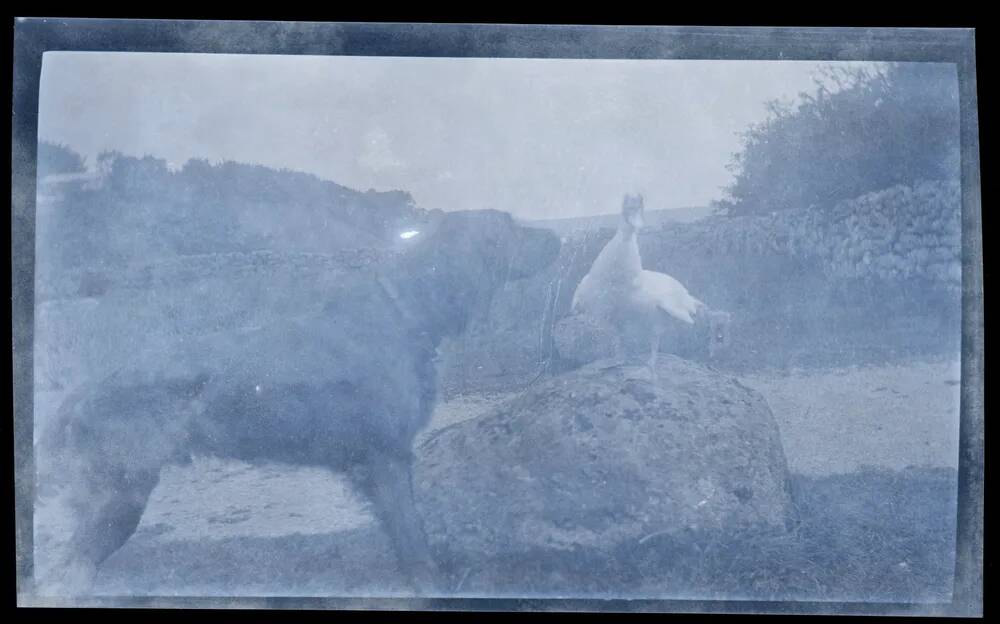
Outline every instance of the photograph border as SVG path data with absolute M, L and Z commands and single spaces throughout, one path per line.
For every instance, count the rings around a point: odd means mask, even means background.
M 14 26 L 12 151 L 12 236 L 13 418 L 17 606 L 74 607 L 130 607 L 430 610 L 742 613 L 977 616 L 983 613 L 984 373 L 983 258 L 975 40 L 974 30 L 953 28 L 712 27 L 505 25 L 489 24 L 369 23 L 16 18 Z M 55 601 L 34 595 L 32 582 L 34 473 L 33 442 L 33 357 L 35 212 L 38 104 L 42 55 L 48 51 L 82 51 L 492 58 L 791 60 L 945 62 L 957 65 L 960 102 L 962 217 L 962 342 L 956 567 L 952 602 L 931 604 L 653 600 L 450 598 L 260 598 L 118 597 Z

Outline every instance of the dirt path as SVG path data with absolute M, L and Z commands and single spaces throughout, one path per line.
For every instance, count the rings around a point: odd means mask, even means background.
M 251 466 L 243 463 L 204 458 L 195 461 L 191 467 L 169 467 L 164 473 L 140 526 L 149 534 L 162 534 L 170 539 L 197 539 L 206 535 L 245 536 L 265 537 L 292 534 L 318 534 L 355 529 L 375 522 L 366 501 L 358 497 L 344 476 L 318 468 L 295 468 L 282 465 Z M 458 397 L 437 407 L 431 424 L 417 439 L 417 444 L 438 429 L 482 414 L 509 395 Z M 212 510 L 190 504 L 192 500 L 212 502 Z
M 763 375 L 743 376 L 742 381 L 765 396 L 779 424 L 787 460 L 791 471 L 812 476 L 852 472 L 865 465 L 897 469 L 913 466 L 957 467 L 958 455 L 960 362 L 956 361 L 926 361 L 892 365 L 843 368 L 825 372 L 795 371 L 783 376 Z

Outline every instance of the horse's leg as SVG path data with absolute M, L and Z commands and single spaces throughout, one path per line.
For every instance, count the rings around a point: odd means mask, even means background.
M 73 505 L 77 513 L 77 527 L 70 540 L 69 551 L 63 571 L 63 581 L 67 590 L 73 593 L 89 591 L 92 587 L 99 566 L 131 537 L 139 523 L 148 501 L 149 496 L 159 479 L 159 470 L 144 469 L 139 471 L 131 471 L 121 468 L 107 468 L 90 471 L 81 481 L 85 486 L 75 493 Z
M 411 453 L 401 454 L 386 452 L 371 452 L 366 458 L 364 466 L 355 475 L 361 488 L 373 503 L 375 514 L 389 537 L 399 562 L 418 594 L 432 593 L 437 588 L 439 573 L 430 551 L 427 538 L 415 506 L 412 483 L 412 470 L 413 458 Z

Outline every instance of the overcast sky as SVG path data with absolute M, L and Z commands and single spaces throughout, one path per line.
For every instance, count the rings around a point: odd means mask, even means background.
M 100 151 L 113 150 L 136 156 L 151 154 L 179 167 L 190 158 L 240 161 L 309 172 L 355 189 L 409 190 L 420 207 L 448 209 L 499 208 L 530 219 L 616 212 L 625 192 L 644 192 L 648 209 L 703 205 L 719 196 L 731 177 L 725 166 L 739 146 L 738 133 L 766 116 L 764 102 L 776 98 L 795 99 L 800 91 L 813 89 L 812 77 L 819 64 L 805 61 L 675 61 L 345 57 L 49 52 L 43 57 L 38 138 L 68 145 L 92 162 Z

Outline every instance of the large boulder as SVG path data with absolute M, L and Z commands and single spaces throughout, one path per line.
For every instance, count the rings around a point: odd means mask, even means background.
M 434 548 L 460 556 L 507 557 L 537 551 L 605 551 L 664 535 L 712 531 L 730 533 L 758 528 L 783 530 L 791 515 L 787 467 L 776 423 L 764 397 L 731 378 L 675 356 L 661 356 L 654 384 L 646 367 L 610 366 L 601 361 L 540 383 L 487 415 L 443 428 L 419 447 L 415 472 L 418 505 Z

